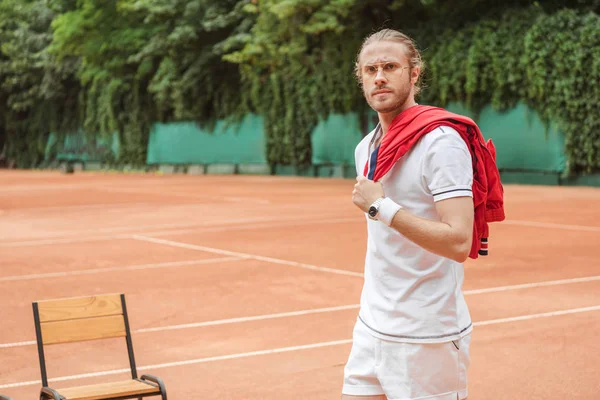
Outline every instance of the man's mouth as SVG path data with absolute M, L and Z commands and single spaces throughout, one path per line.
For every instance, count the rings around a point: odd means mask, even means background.
M 393 92 L 390 90 L 377 90 L 373 92 L 372 93 L 373 97 L 374 96 L 382 94 L 388 94 Z

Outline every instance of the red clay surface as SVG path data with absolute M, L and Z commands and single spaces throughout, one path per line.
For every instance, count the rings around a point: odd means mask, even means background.
M 153 373 L 165 381 L 170 399 L 338 399 L 360 296 L 366 236 L 364 215 L 351 204 L 352 180 L 246 176 L 203 176 L 81 173 L 68 176 L 52 172 L 1 172 L 0 180 L 0 298 L 3 308 L 0 330 L 0 393 L 19 399 L 39 398 L 40 376 L 31 305 L 35 300 L 119 292 L 126 293 L 139 374 Z M 490 256 L 466 262 L 465 294 L 476 327 L 472 337 L 469 400 L 600 399 L 597 361 L 600 357 L 600 260 L 596 253 L 600 235 L 600 189 L 506 185 L 505 190 L 507 222 L 492 224 Z M 128 378 L 126 349 L 123 340 L 107 340 L 48 347 L 46 356 L 51 386 L 64 387 Z

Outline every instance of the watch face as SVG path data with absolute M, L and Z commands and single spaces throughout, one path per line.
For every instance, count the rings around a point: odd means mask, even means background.
M 370 207 L 368 212 L 371 217 L 374 217 L 377 213 L 377 209 L 374 207 Z

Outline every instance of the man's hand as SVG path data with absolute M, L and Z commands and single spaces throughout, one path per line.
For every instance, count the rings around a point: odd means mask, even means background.
M 364 212 L 366 213 L 373 202 L 377 199 L 384 196 L 384 191 L 382 185 L 378 182 L 374 182 L 362 176 L 358 176 L 356 185 L 354 187 L 352 198 L 354 204 Z

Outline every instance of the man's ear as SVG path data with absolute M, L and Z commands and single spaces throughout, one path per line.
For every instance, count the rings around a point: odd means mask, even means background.
M 416 67 L 411 70 L 411 83 L 416 84 L 416 83 L 418 80 L 420 75 L 421 69 L 420 67 Z

